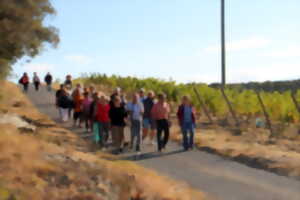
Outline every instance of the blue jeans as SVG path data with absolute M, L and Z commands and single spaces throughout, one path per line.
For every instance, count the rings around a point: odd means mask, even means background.
M 131 123 L 131 145 L 133 148 L 134 144 L 136 138 L 136 151 L 140 151 L 141 135 L 141 129 L 142 125 L 141 121 L 137 120 L 132 120 Z
M 183 122 L 183 125 L 182 123 L 181 128 L 183 136 L 183 146 L 185 150 L 188 150 L 189 148 L 193 148 L 194 144 L 194 129 L 195 127 L 193 122 Z

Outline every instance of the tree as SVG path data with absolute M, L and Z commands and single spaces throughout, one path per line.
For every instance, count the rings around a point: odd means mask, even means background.
M 59 42 L 58 30 L 51 26 L 47 26 L 43 23 L 46 17 L 55 14 L 55 10 L 52 6 L 49 0 L 1 0 L 0 3 L 0 76 L 1 79 L 5 78 L 11 70 L 11 67 L 16 61 L 24 56 L 34 57 L 42 51 L 45 43 L 49 43 L 52 47 L 56 47 Z

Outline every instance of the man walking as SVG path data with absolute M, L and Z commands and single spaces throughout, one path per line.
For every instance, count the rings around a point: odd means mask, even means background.
M 148 144 L 154 145 L 155 127 L 155 122 L 152 117 L 151 115 L 151 111 L 154 105 L 154 99 L 155 95 L 153 91 L 149 91 L 148 94 L 147 98 L 144 99 L 143 103 L 144 107 L 143 124 L 143 135 L 142 139 L 143 141 L 149 139 L 148 142 Z
M 169 129 L 170 125 L 169 120 L 170 109 L 169 105 L 166 101 L 166 98 L 164 94 L 159 94 L 158 97 L 158 101 L 153 107 L 151 112 L 153 117 L 156 121 L 157 135 L 158 151 L 160 152 L 165 149 L 168 142 L 169 136 Z M 164 133 L 164 137 L 162 139 L 162 133 Z
M 182 99 L 182 103 L 178 108 L 177 115 L 179 123 L 183 136 L 183 146 L 184 150 L 188 151 L 190 148 L 192 151 L 194 144 L 194 138 L 195 118 L 195 110 L 190 101 L 189 97 L 185 96 L 184 95 Z
M 38 73 L 34 72 L 33 81 L 34 87 L 35 85 L 35 90 L 38 91 L 39 89 L 40 83 L 40 79 L 37 74 Z
M 50 73 L 49 71 L 45 77 L 45 79 L 44 79 L 47 86 L 48 91 L 50 92 L 52 89 L 52 85 L 51 87 L 53 79 L 53 78 L 51 74 Z
M 139 96 L 138 94 L 134 94 L 133 97 L 132 102 L 128 103 L 126 106 L 126 108 L 130 115 L 131 125 L 131 148 L 134 148 L 135 139 L 136 140 L 135 149 L 138 154 L 140 154 L 141 135 L 142 122 L 144 110 L 144 106 L 143 105 L 140 101 Z

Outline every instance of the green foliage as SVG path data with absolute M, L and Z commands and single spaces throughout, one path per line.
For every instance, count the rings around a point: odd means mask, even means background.
M 229 113 L 227 106 L 219 89 L 210 87 L 205 84 L 178 84 L 174 81 L 169 81 L 153 78 L 140 79 L 133 77 L 108 76 L 104 74 L 91 74 L 89 75 L 83 75 L 80 81 L 86 84 L 97 84 L 109 87 L 120 87 L 127 92 L 137 91 L 141 88 L 148 90 L 152 90 L 158 93 L 162 92 L 166 94 L 169 100 L 179 104 L 181 96 L 186 95 L 190 96 L 194 104 L 198 110 L 202 110 L 193 90 L 193 86 L 197 89 L 203 98 L 205 103 L 212 114 L 219 117 L 226 117 Z M 261 92 L 261 95 L 268 112 L 272 120 L 287 122 L 299 122 L 299 115 L 294 104 L 293 104 L 290 90 L 282 93 L 276 92 Z M 225 92 L 231 102 L 234 109 L 239 116 L 253 117 L 258 114 L 262 114 L 261 108 L 256 93 L 252 90 L 242 90 L 239 88 L 227 88 Z M 300 90 L 297 93 L 297 98 L 300 103 Z
M 33 57 L 40 53 L 45 42 L 51 44 L 55 47 L 59 41 L 57 30 L 51 26 L 46 26 L 43 22 L 47 16 L 55 14 L 55 11 L 51 4 L 48 0 L 1 0 L 0 3 L 0 72 L 0 78 L 4 78 L 11 72 L 11 67 L 16 61 L 24 56 Z

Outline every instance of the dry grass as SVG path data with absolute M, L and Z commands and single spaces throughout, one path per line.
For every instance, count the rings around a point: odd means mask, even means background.
M 117 161 L 113 156 L 104 154 L 100 152 L 94 153 L 90 153 L 88 144 L 72 133 L 56 125 L 49 127 L 38 127 L 35 133 L 28 133 L 18 129 L 14 125 L 2 124 L 0 127 L 1 131 L 0 136 L 0 199 L 14 199 L 73 200 L 88 199 L 92 200 L 113 199 L 128 200 L 155 199 L 172 200 L 200 200 L 205 198 L 202 193 L 194 191 L 185 184 L 176 182 L 157 174 L 150 170 L 141 167 L 131 162 Z M 33 120 L 38 120 L 40 123 L 53 124 L 51 120 L 37 111 L 14 84 L 3 82 L 0 92 L 3 95 L 0 102 L 0 111 L 7 113 L 15 113 L 19 115 L 23 115 Z
M 284 138 L 270 139 L 268 131 L 263 129 L 256 129 L 250 128 L 241 135 L 239 136 L 234 136 L 231 132 L 220 127 L 211 128 L 198 130 L 195 138 L 197 146 L 202 149 L 218 154 L 222 156 L 231 158 L 236 161 L 241 162 L 250 166 L 260 168 L 291 177 L 300 178 L 300 148 L 299 143 L 300 139 L 300 135 L 293 135 L 292 139 L 288 138 L 289 137 Z M 173 127 L 173 139 L 180 142 L 182 139 L 180 131 L 178 127 Z M 286 135 L 291 135 L 291 133 L 286 133 Z

